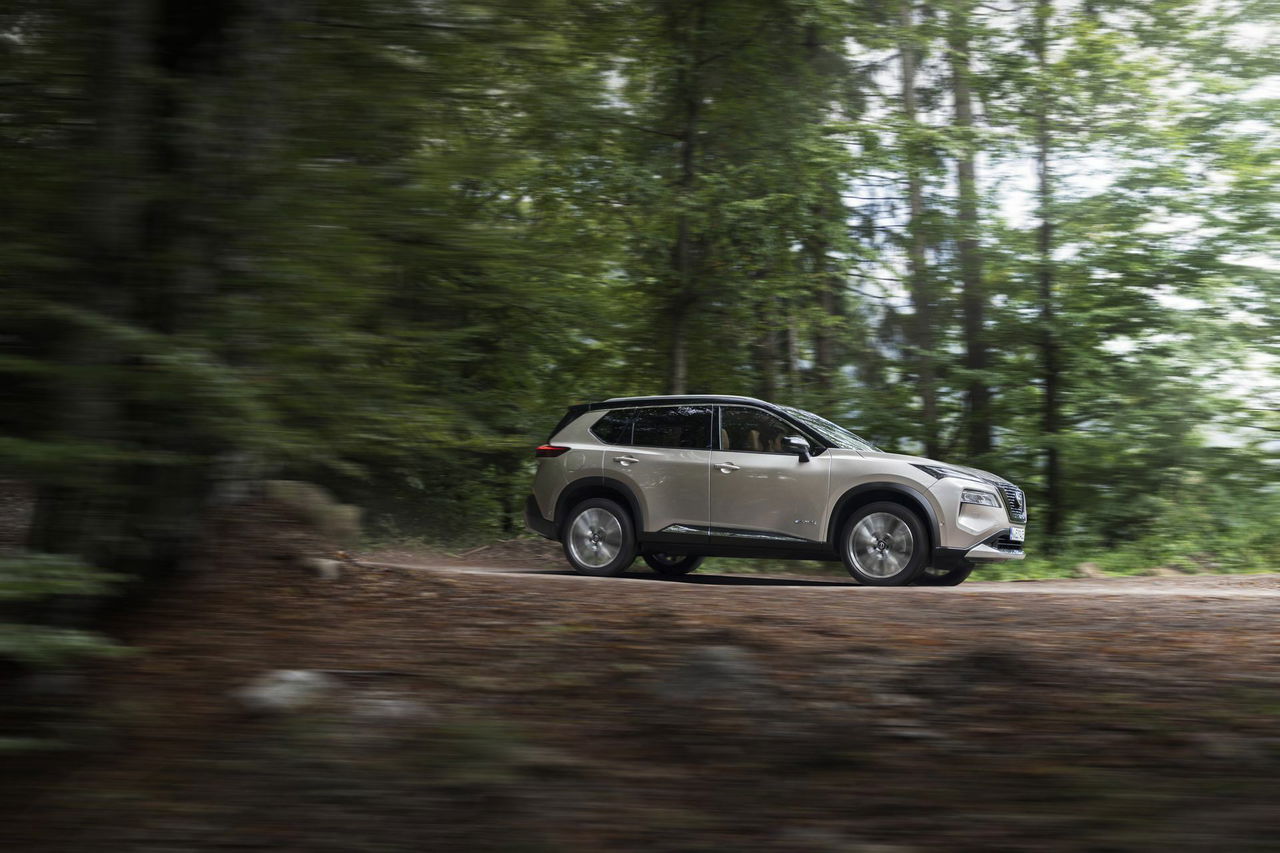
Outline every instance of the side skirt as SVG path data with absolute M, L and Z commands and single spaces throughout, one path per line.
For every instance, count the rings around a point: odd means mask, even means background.
M 825 542 L 818 542 L 761 531 L 743 531 L 720 528 L 694 528 L 681 525 L 674 525 L 658 532 L 641 534 L 638 544 L 640 553 L 670 552 L 700 556 L 767 559 L 796 559 L 830 561 L 838 561 L 838 557 Z

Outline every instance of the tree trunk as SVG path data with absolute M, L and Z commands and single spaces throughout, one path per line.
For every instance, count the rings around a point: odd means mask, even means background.
M 968 7 L 956 6 L 950 16 L 948 41 L 952 78 L 955 124 L 964 145 L 956 163 L 958 193 L 957 215 L 959 236 L 958 241 L 966 367 L 969 374 L 967 385 L 967 449 L 970 458 L 980 458 L 991 453 L 993 428 L 991 410 L 990 389 L 987 381 L 988 353 L 985 329 L 986 294 L 984 290 L 981 248 L 979 242 L 978 202 L 973 127 Z
M 909 208 L 908 241 L 908 280 L 914 312 L 911 335 L 915 356 L 918 391 L 921 399 L 920 432 L 927 457 L 939 454 L 939 441 L 935 361 L 933 351 L 933 304 L 926 266 L 926 236 L 923 226 L 923 178 L 912 132 L 917 121 L 916 90 L 916 54 L 912 0 L 903 0 L 899 10 L 902 33 L 901 48 L 901 93 L 904 131 L 908 136 L 904 150 L 906 158 Z
M 698 3 L 691 26 L 682 25 L 675 10 L 672 14 L 673 35 L 684 43 L 684 64 L 677 73 L 676 90 L 682 118 L 679 134 L 679 177 L 677 181 L 679 205 L 676 221 L 676 234 L 671 259 L 674 287 L 668 307 L 669 362 L 668 393 L 683 394 L 687 392 L 688 374 L 688 322 L 695 296 L 694 265 L 694 249 L 687 207 L 697 179 L 698 132 L 702 103 L 699 75 L 701 60 L 698 48 L 700 35 L 706 24 L 706 4 Z
M 201 137 L 187 127 L 206 93 L 203 83 L 221 73 L 225 38 L 239 11 L 230 0 L 195 7 L 179 0 L 122 0 L 97 6 L 91 22 L 98 50 L 89 59 L 92 80 L 93 132 L 86 144 L 101 165 L 87 186 L 81 230 L 83 238 L 81 306 L 111 322 L 163 335 L 180 333 L 201 317 L 214 285 L 207 260 L 210 239 L 193 205 L 210 170 L 200 159 Z M 201 511 L 210 486 L 208 468 L 195 459 L 216 449 L 181 418 L 165 412 L 151 400 L 130 396 L 137 379 L 123 374 L 138 371 L 136 355 L 117 339 L 78 325 L 69 330 L 65 356 L 68 378 L 59 406 L 64 436 L 107 450 L 128 447 L 169 460 L 102 463 L 72 486 L 55 485 L 42 494 L 32 546 L 41 550 L 76 553 L 95 565 L 146 575 L 167 570 L 180 563 L 198 530 Z
M 1059 348 L 1055 330 L 1056 315 L 1054 290 L 1053 243 L 1054 227 L 1051 161 L 1052 143 L 1049 120 L 1050 100 L 1049 70 L 1047 56 L 1047 24 L 1052 10 L 1050 0 L 1037 0 L 1034 45 L 1038 76 L 1035 123 L 1036 131 L 1037 194 L 1040 222 L 1037 232 L 1037 279 L 1040 303 L 1043 387 L 1042 429 L 1045 445 L 1045 475 L 1046 533 L 1051 548 L 1061 532 L 1063 508 L 1062 504 L 1059 435 L 1061 427 L 1060 394 L 1061 369 Z
M 838 391 L 838 379 L 841 360 L 840 333 L 844 311 L 844 280 L 839 268 L 833 266 L 830 241 L 823 230 L 830 219 L 836 218 L 843 227 L 845 210 L 837 191 L 813 204 L 810 212 L 812 236 L 804 242 L 804 252 L 808 255 L 818 310 L 818 324 L 814 332 L 814 382 L 824 406 L 834 404 Z M 821 75 L 824 47 L 819 26 L 811 24 L 805 27 L 805 44 L 807 61 L 815 77 Z M 820 111 L 828 108 L 826 103 L 818 101 L 815 108 Z M 840 178 L 831 175 L 831 186 L 836 186 Z
M 110 4 L 86 4 L 85 25 L 98 35 L 85 72 L 90 75 L 91 123 L 85 142 L 100 165 L 85 188 L 84 203 L 77 226 L 83 237 L 79 263 L 84 276 L 78 299 L 86 310 L 117 323 L 126 318 L 142 240 L 144 199 L 139 180 L 145 135 L 141 126 L 148 101 L 143 69 L 151 25 L 147 0 L 123 0 Z M 119 395 L 113 378 L 104 379 L 99 370 L 119 366 L 120 352 L 92 328 L 75 323 L 66 330 L 59 348 L 63 371 L 57 392 L 58 431 L 65 437 L 88 445 L 108 445 L 119 437 Z M 112 480 L 112 474 L 103 463 L 98 470 L 81 470 L 77 484 L 51 483 L 41 488 L 29 545 L 36 550 L 77 554 L 94 564 L 106 565 L 114 561 L 108 543 L 116 539 L 117 499 L 108 497 L 100 484 Z
M 752 357 L 756 379 L 753 391 L 757 396 L 767 400 L 777 399 L 779 388 L 780 348 L 780 331 L 772 322 L 766 322 L 758 331 L 752 351 Z M 760 283 L 770 275 L 767 269 L 760 269 L 753 273 L 754 283 L 754 291 L 764 294 L 759 305 L 759 311 L 766 317 L 774 318 L 782 316 L 781 300 Z
M 829 248 L 825 239 L 816 238 L 806 242 L 805 251 L 809 256 L 811 269 L 816 279 L 816 300 L 819 311 L 818 325 L 814 332 L 814 382 L 824 404 L 832 403 L 837 391 L 837 381 L 841 357 L 837 324 L 843 316 L 843 281 L 839 273 L 830 268 Z M 826 210 L 820 206 L 815 212 L 815 218 L 823 216 Z

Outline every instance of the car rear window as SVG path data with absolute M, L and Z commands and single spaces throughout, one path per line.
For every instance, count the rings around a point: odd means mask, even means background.
M 690 449 L 710 449 L 711 443 L 712 406 L 672 406 L 638 409 L 634 418 L 632 444 L 639 446 Z

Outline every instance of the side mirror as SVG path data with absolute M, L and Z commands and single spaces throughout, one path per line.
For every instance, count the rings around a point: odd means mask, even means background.
M 786 451 L 798 454 L 800 463 L 805 463 L 810 461 L 810 451 L 811 447 L 809 443 L 805 438 L 798 436 L 788 436 L 783 439 L 783 446 Z

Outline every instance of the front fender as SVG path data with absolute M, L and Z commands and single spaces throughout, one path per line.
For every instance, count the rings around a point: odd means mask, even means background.
M 911 483 L 892 480 L 884 480 L 858 484 L 841 493 L 834 502 L 828 516 L 827 540 L 831 547 L 838 552 L 836 541 L 844 514 L 849 505 L 873 492 L 887 493 L 906 499 L 925 516 L 923 520 L 931 538 L 931 547 L 937 548 L 943 540 L 942 510 L 928 490 Z

